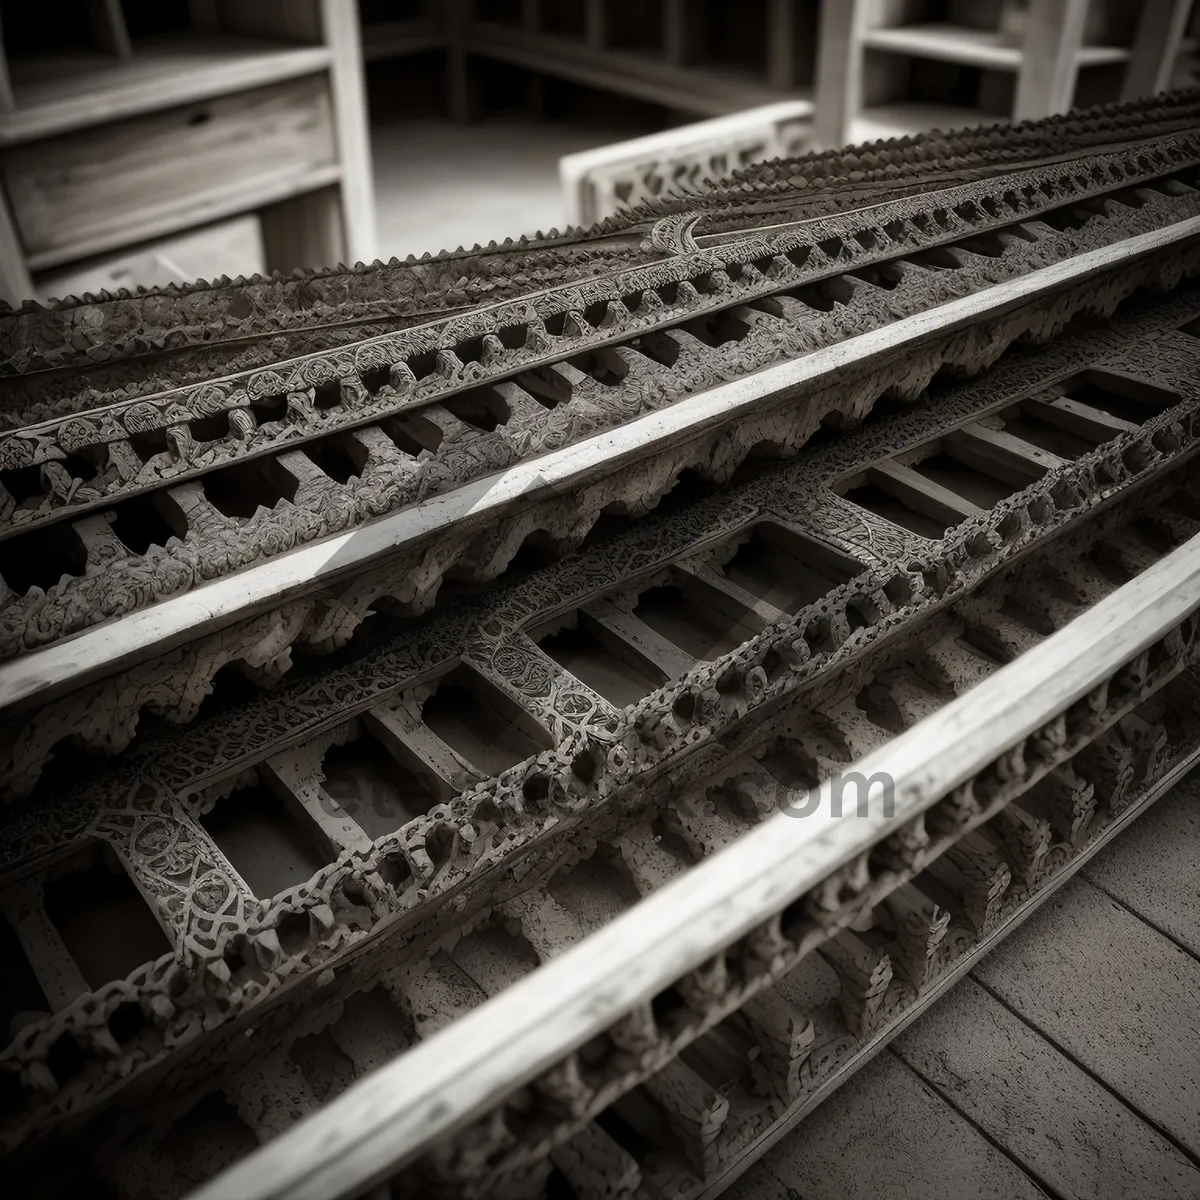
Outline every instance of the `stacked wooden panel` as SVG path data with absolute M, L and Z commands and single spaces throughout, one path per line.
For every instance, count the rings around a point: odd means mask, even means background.
M 0 317 L 5 422 L 0 433 L 0 899 L 9 1044 L 0 1054 L 6 1170 L 32 1195 L 103 1186 L 133 1197 L 182 1195 L 228 1165 L 209 1194 L 345 1196 L 379 1185 L 406 1196 L 698 1196 L 713 1191 L 762 1139 L 806 1111 L 1189 763 L 1200 743 L 1189 676 L 1195 655 L 1200 229 L 1198 97 L 1183 93 L 1109 111 L 751 166 L 737 179 L 576 232 L 381 266 L 25 308 Z M 891 774 L 894 808 L 841 791 L 853 772 Z

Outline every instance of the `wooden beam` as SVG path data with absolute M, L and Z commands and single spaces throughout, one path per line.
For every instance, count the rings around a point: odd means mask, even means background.
M 43 889 L 35 880 L 23 880 L 0 890 L 0 910 L 20 943 L 26 959 L 52 1012 L 59 1012 L 91 989 L 45 909 Z
M 941 439 L 943 446 L 953 450 L 955 457 L 964 464 L 986 472 L 1008 484 L 1022 488 L 1042 477 L 1048 470 L 1065 465 L 1068 460 L 1023 440 L 1005 431 L 974 423 L 944 435 Z
M 1071 398 L 1065 396 L 1050 400 L 1034 397 L 1022 401 L 1022 408 L 1048 423 L 1087 439 L 1102 443 L 1127 433 L 1135 432 L 1139 429 L 1138 425 Z
M 1026 13 L 1026 28 L 1022 51 L 1021 67 L 1018 73 L 1013 121 L 1035 119 L 1065 112 L 1072 106 L 1078 69 L 1078 58 L 1086 22 L 1089 0 L 1031 0 Z
M 1199 215 L 1067 259 L 749 375 L 709 389 L 594 436 L 423 501 L 362 527 L 325 539 L 54 644 L 0 663 L 0 710 L 25 702 L 46 703 L 50 698 L 234 622 L 241 615 L 323 587 L 360 569 L 362 565 L 458 527 L 482 528 L 484 521 L 523 508 L 584 478 L 624 468 L 726 422 L 736 422 L 761 411 L 764 397 L 812 384 L 854 364 L 864 364 L 878 355 L 893 355 L 944 331 L 955 331 L 998 311 L 1091 279 L 1102 272 L 1187 241 L 1200 233 Z
M 632 614 L 618 608 L 610 602 L 601 600 L 590 605 L 583 611 L 601 627 L 630 645 L 636 653 L 650 662 L 670 680 L 679 678 L 697 664 L 695 658 Z
M 1175 64 L 1179 55 L 1194 0 L 1152 0 L 1143 5 L 1120 96 L 1123 103 L 1169 89 Z
M 986 511 L 950 489 L 927 478 L 912 468 L 887 460 L 868 469 L 868 478 L 883 490 L 911 510 L 939 522 L 954 525 Z

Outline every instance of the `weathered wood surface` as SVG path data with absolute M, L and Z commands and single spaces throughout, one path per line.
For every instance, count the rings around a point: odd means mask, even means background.
M 1160 801 L 1149 816 L 1136 822 L 1116 844 L 1099 855 L 1082 871 L 1085 877 L 1142 919 L 1200 958 L 1200 776 L 1193 775 Z
M 948 1103 L 987 1135 L 1055 1196 L 1085 1200 L 1200 1195 L 1200 1171 L 1180 1150 L 973 979 L 966 979 L 897 1041 L 893 1051 Z M 1119 839 L 1112 850 L 1120 854 Z
M 802 823 L 778 813 L 701 867 L 676 878 L 651 898 L 428 1041 L 343 1094 L 309 1124 L 295 1129 L 194 1194 L 197 1200 L 213 1200 L 231 1192 L 248 1197 L 327 1197 L 344 1195 L 387 1176 L 434 1139 L 461 1127 L 598 1033 L 762 922 L 919 811 L 926 809 L 1093 688 L 1200 606 L 1200 544 L 1191 540 L 1044 642 L 858 763 L 866 778 L 883 771 L 895 781 L 895 816 L 889 820 L 879 811 L 849 821 L 833 816 L 829 781 L 821 787 L 819 809 Z M 1186 1108 L 1200 1098 L 1200 1085 L 1192 1085 L 1184 1105 L 1173 1113 L 1165 1097 L 1158 1106 L 1176 1127 L 1186 1126 Z M 1085 1042 L 1113 1023 L 1100 1002 L 1097 1023 L 1079 1034 Z M 1200 1034 L 1193 1028 L 1188 1045 L 1200 1080 Z M 1043 954 L 1055 955 L 1065 931 L 1050 934 Z M 1194 992 L 1200 984 L 1200 963 L 1190 960 Z M 1171 968 L 1171 962 L 1146 961 L 1144 969 Z M 1200 1130 L 1200 1108 L 1192 1113 L 1191 1128 Z
M 974 975 L 1002 1002 L 1192 1154 L 1200 1153 L 1200 1012 L 1195 1001 L 1200 992 L 1200 962 L 1083 879 L 1050 900 L 1017 934 L 975 970 Z
M 980 1200 L 1015 1200 L 1045 1195 L 1024 1171 L 952 1108 L 902 1062 L 886 1051 L 812 1114 L 802 1127 L 755 1166 L 725 1194 L 732 1200 L 796 1200 L 821 1197 L 873 1197 L 883 1200 L 958 1200 L 967 1195 Z

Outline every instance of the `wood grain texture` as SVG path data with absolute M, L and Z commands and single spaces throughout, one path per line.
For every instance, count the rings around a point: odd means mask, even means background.
M 1150 816 L 1137 822 L 1122 838 L 1120 844 L 1103 852 L 1085 870 L 1083 875 L 1150 924 L 1154 925 L 1200 958 L 1200 776 L 1193 774 L 1157 805 Z
M 213 97 L 322 71 L 330 62 L 330 51 L 324 46 L 290 46 L 285 43 L 235 37 L 213 38 L 161 39 L 138 47 L 134 59 L 100 64 L 90 57 L 80 59 L 58 58 L 15 65 L 13 82 L 15 111 L 0 118 L 0 145 L 12 145 Z
M 1033 649 L 862 760 L 857 767 L 867 777 L 884 770 L 895 782 L 894 815 L 834 816 L 830 782 L 822 786 L 817 810 L 801 822 L 778 813 L 711 858 L 455 1023 L 351 1088 L 322 1111 L 195 1193 L 195 1200 L 212 1200 L 232 1194 L 251 1200 L 322 1200 L 357 1191 L 393 1174 L 433 1140 L 454 1131 L 691 970 L 863 852 L 1066 708 L 1200 606 L 1200 542 L 1197 536 Z M 1198 1082 L 1170 1118 L 1182 1126 L 1200 1095 Z M 1200 1081 L 1200 1034 L 1193 1030 L 1193 1074 Z M 1114 1018 L 1101 1007 L 1097 1025 L 1084 1031 L 1111 1028 Z M 1193 994 L 1200 985 L 1200 964 L 1189 958 Z M 1191 1113 L 1191 1128 L 1200 1130 L 1200 1112 Z M 1186 1029 L 1186 1013 L 1169 1015 Z
M 973 975 L 1029 1023 L 1195 1155 L 1200 1149 L 1200 1026 L 1196 998 L 1200 993 L 1200 963 L 1084 880 L 1049 900 L 1013 937 L 976 968 Z
M 227 275 L 232 278 L 256 274 L 266 269 L 262 230 L 257 216 L 248 215 L 146 244 L 107 258 L 39 277 L 37 284 L 39 294 L 47 299 L 123 288 L 162 286 Z
M 321 77 L 311 77 L 164 112 L 10 151 L 0 167 L 13 205 L 14 218 L 33 268 L 50 266 L 154 234 L 198 224 L 219 212 L 250 208 L 313 185 L 313 177 L 335 166 L 336 158 L 327 85 Z
M 429 499 L 363 527 L 243 570 L 237 575 L 131 613 L 116 622 L 0 664 L 0 709 L 38 694 L 44 698 L 120 667 L 153 644 L 163 649 L 228 623 L 255 606 L 314 589 L 354 570 L 367 561 L 462 521 L 480 521 L 489 513 L 500 513 L 595 471 L 605 463 L 627 465 L 724 420 L 753 412 L 774 391 L 806 384 L 874 353 L 893 353 L 933 333 L 963 327 L 993 305 L 999 308 L 1087 279 L 1108 266 L 1200 235 L 1200 216 L 1075 257 L 937 307 L 895 321 L 881 330 L 849 337 L 826 348 L 689 397 L 662 410 Z
M 1017 1200 L 1044 1196 L 1035 1183 L 898 1059 L 887 1053 L 880 1055 L 803 1122 L 795 1132 L 755 1165 L 726 1193 L 729 1200 L 782 1200 L 835 1197 L 871 1197 L 877 1200 L 981 1200 Z
M 1166 1139 L 975 982 L 967 978 L 892 1045 L 895 1054 L 1062 1200 L 1138 1200 L 1200 1194 L 1200 1171 Z
M 337 150 L 342 169 L 340 184 L 341 220 L 345 247 L 339 256 L 326 258 L 320 265 L 335 265 L 342 258 L 349 263 L 373 261 L 377 253 L 373 173 L 367 135 L 366 102 L 363 78 L 363 59 L 357 5 L 333 0 L 321 0 L 320 18 L 324 36 L 332 55 L 332 62 L 329 76 Z M 300 262 L 302 266 L 316 265 L 311 262 Z

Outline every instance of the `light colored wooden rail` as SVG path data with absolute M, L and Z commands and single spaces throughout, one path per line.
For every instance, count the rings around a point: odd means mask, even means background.
M 438 495 L 365 526 L 309 545 L 41 649 L 0 664 L 0 711 L 36 700 L 40 702 L 132 665 L 152 652 L 157 654 L 291 597 L 310 592 L 436 532 L 503 513 L 604 470 L 615 470 L 716 426 L 751 414 L 767 396 L 809 385 L 865 361 L 1008 312 L 1021 303 L 1082 283 L 1104 272 L 1200 237 L 1199 215 L 1080 254 L 755 373 L 709 389 L 612 429 Z
M 1200 608 L 1200 535 L 1170 554 L 1045 641 L 855 765 L 867 779 L 882 773 L 894 782 L 894 809 L 833 816 L 831 785 L 823 784 L 815 811 L 802 820 L 779 813 L 541 968 L 368 1077 L 326 1107 L 193 1193 L 191 1200 L 212 1200 L 233 1195 L 249 1200 L 328 1200 L 360 1194 L 494 1107 L 694 969 L 772 918 L 836 871 L 996 764 L 1033 735 L 1056 729 L 1067 739 L 1066 713 L 1085 699 L 1088 711 L 1102 716 L 1118 688 L 1108 688 L 1138 660 L 1133 676 L 1153 675 L 1151 647 L 1172 645 L 1172 634 Z

